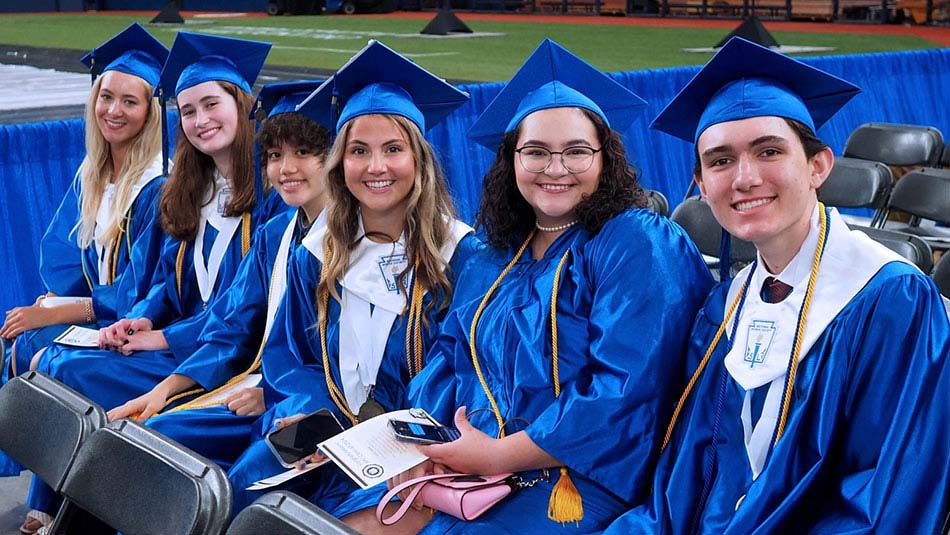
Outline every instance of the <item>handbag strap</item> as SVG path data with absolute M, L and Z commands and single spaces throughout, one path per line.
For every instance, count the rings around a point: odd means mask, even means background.
M 376 507 L 376 517 L 379 522 L 387 526 L 394 524 L 400 520 L 406 513 L 423 487 L 430 482 L 434 480 L 445 479 L 450 479 L 462 476 L 470 476 L 470 474 L 454 473 L 446 474 L 435 474 L 423 476 L 406 481 L 392 488 L 385 494 Z M 397 511 L 387 518 L 383 518 L 383 512 L 387 504 L 400 492 L 410 487 L 413 487 L 406 499 L 400 506 Z

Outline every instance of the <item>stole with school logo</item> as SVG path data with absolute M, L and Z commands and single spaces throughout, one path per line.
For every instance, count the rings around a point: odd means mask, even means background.
M 774 321 L 753 320 L 748 329 L 748 334 L 744 356 L 744 361 L 750 363 L 750 368 L 754 368 L 756 364 L 760 364 L 764 362 L 768 353 L 776 331 L 775 325 Z
M 406 267 L 408 263 L 407 255 L 404 252 L 392 255 L 380 257 L 377 263 L 388 291 L 398 293 L 399 289 L 397 281 L 398 276 Z

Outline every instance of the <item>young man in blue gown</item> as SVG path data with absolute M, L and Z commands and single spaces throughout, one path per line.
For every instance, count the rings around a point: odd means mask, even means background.
M 689 367 L 696 384 L 681 397 L 647 502 L 622 516 L 605 532 L 612 534 L 767 534 L 771 533 L 930 534 L 941 531 L 947 512 L 950 464 L 950 367 L 950 326 L 940 295 L 932 281 L 911 264 L 847 226 L 839 214 L 818 202 L 816 193 L 835 162 L 831 151 L 813 132 L 859 91 L 851 84 L 765 48 L 734 37 L 656 118 L 653 127 L 696 144 L 695 179 L 718 221 L 731 234 L 756 244 L 757 260 L 713 291 L 693 327 Z

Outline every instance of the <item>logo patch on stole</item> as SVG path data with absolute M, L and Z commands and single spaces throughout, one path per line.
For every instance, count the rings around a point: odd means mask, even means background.
M 408 259 L 406 253 L 400 253 L 393 255 L 380 257 L 377 263 L 388 291 L 398 293 L 399 289 L 397 282 L 397 278 L 400 272 L 402 272 L 408 264 Z
M 225 214 L 227 206 L 232 196 L 232 189 L 228 187 L 221 189 L 217 197 L 216 204 L 216 209 L 218 214 L 222 216 Z
M 744 356 L 744 361 L 749 363 L 751 368 L 765 361 L 775 334 L 776 329 L 774 321 L 753 320 L 748 329 L 748 334 Z

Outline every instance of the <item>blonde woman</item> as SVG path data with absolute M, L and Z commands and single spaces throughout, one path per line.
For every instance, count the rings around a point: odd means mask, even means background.
M 425 365 L 425 357 L 451 298 L 454 276 L 478 244 L 467 225 L 455 219 L 451 200 L 433 151 L 422 133 L 466 100 L 467 96 L 378 42 L 373 42 L 313 94 L 301 109 L 333 110 L 333 102 L 341 102 L 342 114 L 328 113 L 338 133 L 328 158 L 327 225 L 313 230 L 295 256 L 285 297 L 275 322 L 283 327 L 273 334 L 265 351 L 265 399 L 269 405 L 250 448 L 236 461 L 229 473 L 235 498 L 235 513 L 250 504 L 257 494 L 245 489 L 255 481 L 284 470 L 262 439 L 266 432 L 321 408 L 329 408 L 346 427 L 386 411 L 404 408 L 406 383 Z M 327 509 L 356 487 L 337 468 L 325 468 L 294 480 L 287 486 Z
M 155 221 L 156 201 L 164 181 L 162 162 L 160 105 L 151 95 L 168 50 L 138 25 L 134 24 L 88 54 L 81 60 L 99 75 L 93 85 L 85 110 L 85 136 L 87 153 L 80 166 L 73 184 L 62 201 L 41 242 L 40 251 L 41 276 L 47 289 L 32 305 L 15 308 L 7 312 L 0 336 L 15 340 L 8 371 L 11 376 L 28 370 L 34 354 L 45 347 L 70 324 L 109 325 L 147 293 L 158 258 L 163 234 Z
M 34 354 L 41 351 L 71 323 L 94 327 L 109 325 L 147 294 L 159 257 L 164 234 L 156 221 L 157 201 L 164 182 L 161 123 L 161 106 L 152 96 L 168 50 L 139 25 L 135 23 L 81 58 L 96 77 L 85 110 L 86 155 L 79 168 L 73 186 L 69 189 L 39 246 L 41 275 L 47 290 L 34 304 L 9 311 L 0 333 L 5 338 L 16 338 L 7 372 L 13 375 L 29 370 Z M 33 509 L 20 531 L 34 533 L 55 509 L 31 493 L 30 504 Z

